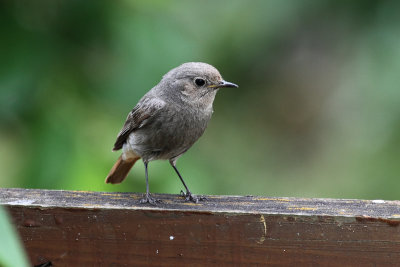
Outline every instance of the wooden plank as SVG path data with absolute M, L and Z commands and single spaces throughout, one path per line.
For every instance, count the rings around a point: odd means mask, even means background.
M 138 204 L 142 194 L 20 189 L 0 189 L 0 204 L 7 206 L 12 216 L 33 264 L 38 264 L 50 261 L 56 266 L 140 266 L 149 265 L 158 266 L 251 265 L 308 266 L 394 266 L 400 262 L 400 201 L 285 198 L 279 198 L 227 196 L 206 196 L 207 200 L 196 204 L 185 202 L 181 197 L 174 195 L 154 195 L 164 202 L 156 206 Z

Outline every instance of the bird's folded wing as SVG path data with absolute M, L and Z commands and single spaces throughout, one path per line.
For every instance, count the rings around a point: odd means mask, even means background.
M 163 109 L 166 104 L 163 100 L 156 98 L 144 98 L 138 103 L 128 115 L 124 125 L 118 136 L 113 149 L 115 151 L 121 149 L 123 145 L 126 141 L 130 134 L 131 133 L 136 130 L 143 127 L 150 121 L 152 117 L 159 113 Z

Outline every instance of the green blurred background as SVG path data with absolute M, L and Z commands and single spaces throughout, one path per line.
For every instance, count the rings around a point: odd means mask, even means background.
M 145 192 L 144 164 L 136 164 L 126 182 L 116 186 L 103 184 L 105 177 L 119 154 L 110 151 L 127 115 L 143 94 L 156 84 L 168 70 L 188 61 L 202 61 L 217 66 L 225 79 L 240 84 L 240 89 L 224 89 L 218 93 L 214 106 L 215 113 L 204 136 L 178 161 L 178 167 L 193 192 L 200 194 L 217 194 L 385 199 L 400 199 L 400 87 L 400 1 L 339 1 L 335 0 L 251 1 L 66 1 L 0 1 L 0 186 L 57 189 Z M 151 192 L 178 193 L 182 186 L 168 162 L 159 161 L 150 163 L 150 188 Z

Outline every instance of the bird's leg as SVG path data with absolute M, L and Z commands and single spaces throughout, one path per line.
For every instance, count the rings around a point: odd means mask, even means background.
M 186 202 L 187 201 L 191 201 L 195 203 L 198 203 L 198 201 L 202 201 L 206 199 L 205 197 L 197 197 L 193 195 L 192 194 L 187 186 L 178 170 L 175 165 L 175 163 L 174 161 L 170 161 L 171 166 L 172 166 L 180 179 L 186 190 L 186 192 L 185 194 L 182 190 L 181 193 L 182 196 L 185 197 Z
M 144 161 L 145 168 L 146 186 L 146 191 L 145 198 L 141 199 L 140 202 L 141 204 L 148 203 L 154 205 L 157 203 L 161 202 L 161 200 L 151 197 L 149 190 L 148 172 L 148 162 L 146 161 Z

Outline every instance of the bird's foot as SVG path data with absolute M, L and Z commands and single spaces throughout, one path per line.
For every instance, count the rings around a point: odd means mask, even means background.
M 155 204 L 163 202 L 159 199 L 154 198 L 149 194 L 145 194 L 145 198 L 144 198 L 140 200 L 140 204 L 144 204 L 148 203 L 152 205 L 157 205 Z
M 186 192 L 186 193 L 181 190 L 181 191 L 180 195 L 185 198 L 185 201 L 190 201 L 194 203 L 199 203 L 197 202 L 206 200 L 206 198 L 202 196 L 197 196 L 191 195 L 193 194 L 189 191 Z

